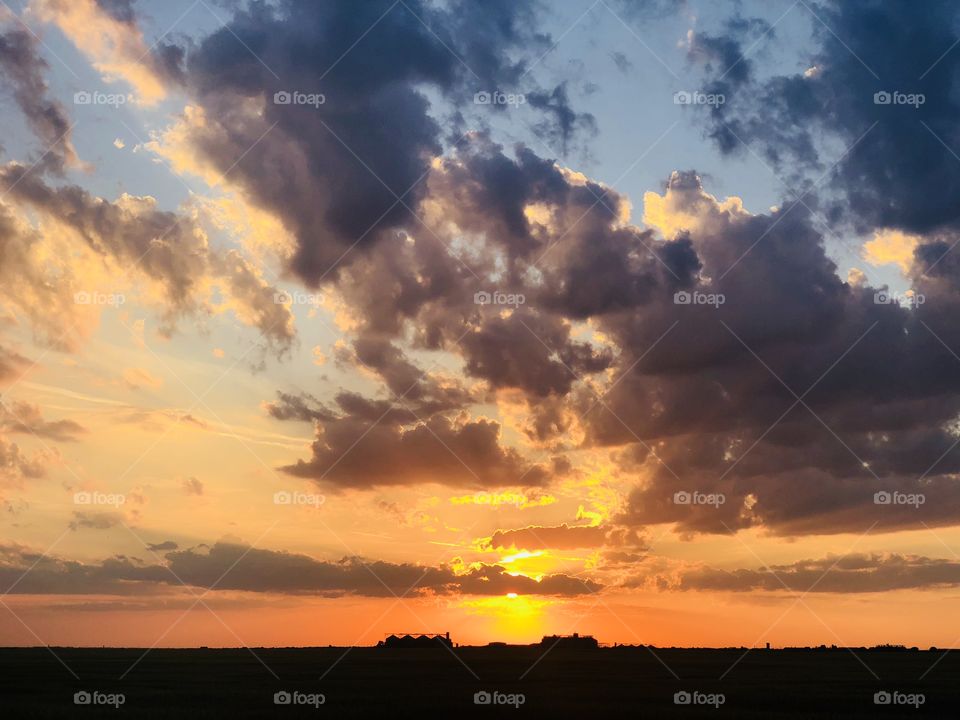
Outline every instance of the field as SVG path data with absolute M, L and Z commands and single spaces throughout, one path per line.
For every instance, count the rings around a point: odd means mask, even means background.
M 960 653 L 921 651 L 771 650 L 652 649 L 641 647 L 603 648 L 591 651 L 555 649 L 545 654 L 539 647 L 390 650 L 372 648 L 234 649 L 156 649 L 144 655 L 143 649 L 54 648 L 62 663 L 46 648 L 0 649 L 0 685 L 4 718 L 119 717 L 154 718 L 363 717 L 633 717 L 840 718 L 905 717 L 957 717 L 960 710 Z M 75 692 L 98 692 L 98 702 L 122 693 L 123 705 L 74 705 Z M 275 705 L 274 693 L 297 691 L 296 704 Z M 890 705 L 875 705 L 875 692 L 900 693 Z M 674 693 L 690 692 L 691 705 L 675 705 Z M 490 692 L 491 704 L 474 704 L 475 693 Z M 913 695 L 923 694 L 921 706 L 902 704 Z

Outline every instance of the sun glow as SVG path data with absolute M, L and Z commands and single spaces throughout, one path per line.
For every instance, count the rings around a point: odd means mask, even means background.
M 464 600 L 460 605 L 470 614 L 485 618 L 487 622 L 486 633 L 489 637 L 511 641 L 533 642 L 546 632 L 544 612 L 547 607 L 555 603 L 555 601 L 539 597 L 510 592 L 500 596 Z

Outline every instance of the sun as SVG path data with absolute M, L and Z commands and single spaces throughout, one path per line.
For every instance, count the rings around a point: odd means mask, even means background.
M 491 640 L 503 640 L 515 642 L 530 642 L 537 639 L 543 634 L 546 620 L 543 614 L 554 601 L 535 596 L 531 596 L 515 592 L 510 592 L 503 595 L 465 600 L 459 604 L 470 614 L 486 617 L 486 632 Z

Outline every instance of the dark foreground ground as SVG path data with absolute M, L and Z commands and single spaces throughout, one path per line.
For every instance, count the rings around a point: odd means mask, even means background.
M 960 717 L 960 653 L 893 651 L 749 651 L 721 650 L 606 648 L 592 651 L 555 649 L 545 655 L 538 647 L 401 650 L 325 648 L 302 649 L 152 650 L 130 671 L 143 649 L 54 649 L 61 662 L 46 649 L 0 649 L 0 718 L 126 717 L 143 718 L 233 718 L 290 717 L 457 718 L 462 717 L 611 718 L 710 717 L 751 718 L 825 718 Z M 74 704 L 74 694 L 83 691 L 124 695 L 122 707 Z M 273 694 L 284 691 L 325 696 L 321 706 L 275 705 Z M 499 693 L 498 701 L 523 701 L 523 705 L 474 704 L 475 692 Z M 882 691 L 902 693 L 890 705 L 876 705 L 873 696 Z M 701 693 L 690 705 L 675 705 L 674 694 L 682 691 Z M 922 693 L 923 705 L 904 705 L 908 695 Z

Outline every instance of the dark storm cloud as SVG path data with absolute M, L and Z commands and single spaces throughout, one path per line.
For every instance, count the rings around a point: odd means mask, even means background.
M 636 312 L 605 315 L 597 324 L 622 350 L 621 364 L 637 364 L 585 418 L 591 444 L 619 446 L 637 441 L 639 465 L 622 455 L 624 469 L 644 467 L 653 477 L 631 493 L 624 521 L 635 523 L 676 522 L 683 529 L 715 532 L 761 524 L 781 535 L 866 529 L 876 523 L 880 530 L 955 522 L 960 506 L 952 489 L 960 464 L 953 422 L 960 408 L 959 363 L 943 345 L 960 346 L 960 338 L 945 317 L 957 311 L 955 295 L 920 278 L 914 288 L 938 300 L 914 309 L 875 302 L 876 288 L 842 282 L 806 212 L 778 210 L 768 215 L 750 215 L 732 206 L 722 208 L 687 177 L 674 176 L 666 196 L 672 212 L 691 215 L 690 240 L 710 284 L 697 283 L 696 290 L 726 297 L 719 307 L 674 304 L 669 295 Z M 895 491 L 926 496 L 921 506 L 874 504 L 875 493 Z M 720 505 L 675 503 L 676 492 L 724 494 L 726 501 Z M 679 324 L 651 353 L 641 356 L 675 321 Z
M 42 147 L 35 160 L 39 168 L 60 173 L 68 165 L 76 163 L 77 157 L 72 142 L 70 130 L 71 124 L 66 111 L 61 103 L 48 97 L 48 88 L 43 76 L 49 68 L 38 52 L 39 41 L 23 27 L 12 27 L 4 30 L 0 36 L 0 86 L 11 91 L 31 130 L 41 142 Z
M 337 597 L 347 595 L 378 597 L 437 595 L 502 595 L 508 592 L 560 596 L 575 596 L 601 591 L 601 584 L 559 573 L 546 575 L 539 581 L 523 576 L 511 577 L 503 566 L 482 564 L 459 574 L 448 565 L 430 566 L 348 557 L 338 561 L 323 561 L 301 554 L 252 548 L 235 543 L 218 543 L 208 546 L 166 552 L 167 565 L 144 563 L 138 559 L 119 556 L 97 563 L 88 564 L 39 555 L 16 545 L 0 546 L 0 588 L 19 594 L 132 594 L 155 593 L 165 586 L 178 586 L 182 583 L 199 588 L 292 594 L 311 594 Z
M 407 426 L 384 419 L 379 421 L 347 416 L 318 424 L 318 436 L 312 447 L 312 457 L 282 469 L 298 477 L 310 478 L 334 488 L 367 488 L 383 486 L 437 483 L 455 486 L 506 486 L 542 484 L 547 478 L 546 470 L 525 460 L 517 451 L 500 446 L 500 427 L 498 423 L 483 419 L 458 422 L 438 415 Z
M 241 545 L 217 543 L 206 554 L 191 550 L 168 553 L 171 569 L 188 584 L 209 587 L 226 573 L 217 588 L 266 592 L 313 593 L 332 595 L 352 594 L 379 597 L 401 595 L 409 591 L 414 596 L 426 593 L 475 595 L 502 595 L 508 592 L 550 595 L 579 595 L 598 591 L 602 586 L 592 582 L 584 582 L 563 574 L 546 575 L 539 583 L 530 578 L 510 576 L 500 565 L 482 565 L 459 575 L 446 565 L 427 567 L 412 563 L 397 563 L 353 557 L 334 562 L 319 561 L 306 555 L 248 548 Z
M 461 343 L 466 359 L 465 369 L 468 374 L 486 379 L 493 388 L 508 387 L 519 388 L 532 396 L 543 397 L 553 393 L 565 395 L 581 375 L 598 373 L 613 363 L 612 352 L 596 350 L 590 344 L 571 340 L 569 326 L 562 323 L 559 318 L 519 310 L 505 319 L 494 314 L 477 331 L 467 335 Z
M 480 4 L 459 0 L 441 5 L 416 0 L 399 4 L 378 0 L 356 4 L 284 0 L 273 6 L 258 3 L 236 11 L 226 26 L 203 39 L 187 59 L 187 84 L 206 114 L 207 127 L 195 128 L 190 141 L 203 158 L 224 170 L 235 165 L 232 175 L 262 205 L 278 215 L 298 239 L 292 269 L 309 284 L 337 274 L 334 269 L 344 253 L 356 244 L 358 250 L 371 246 L 403 226 L 417 227 L 416 213 L 424 193 L 430 158 L 440 153 L 442 132 L 421 89 L 433 88 L 455 103 L 471 102 L 476 91 L 513 87 L 522 78 L 525 56 L 546 45 L 548 38 L 536 32 L 531 3 L 502 0 Z M 562 92 L 542 101 L 565 137 L 584 119 L 571 111 Z M 275 92 L 323 93 L 325 102 L 317 107 L 274 104 Z M 262 116 L 244 111 L 243 100 L 257 97 L 266 103 Z
M 431 415 L 438 412 L 462 409 L 473 400 L 468 390 L 458 382 L 448 381 L 442 382 L 410 361 L 402 349 L 383 337 L 361 336 L 353 343 L 354 355 L 352 360 L 360 366 L 374 372 L 380 376 L 390 394 L 400 403 L 414 405 L 418 415 Z M 352 412 L 344 403 L 352 402 L 355 408 L 358 401 L 344 393 L 336 399 L 344 410 Z
M 526 431 L 541 440 L 559 434 L 580 414 L 586 447 L 615 448 L 621 471 L 644 476 L 620 519 L 625 525 L 675 521 L 681 530 L 718 532 L 759 525 L 781 534 L 900 528 L 955 522 L 960 504 L 950 489 L 960 464 L 951 422 L 960 410 L 956 360 L 943 345 L 960 349 L 954 264 L 947 259 L 913 282 L 931 299 L 917 310 L 875 303 L 875 288 L 840 277 L 810 211 L 787 200 L 778 208 L 758 215 L 707 196 L 694 172 L 675 174 L 668 183 L 668 237 L 631 225 L 627 198 L 521 146 L 509 153 L 478 132 L 436 161 L 443 132 L 418 88 L 431 87 L 453 100 L 518 79 L 519 66 L 501 62 L 527 35 L 513 24 L 457 36 L 448 29 L 474 16 L 458 4 L 440 9 L 411 5 L 467 63 L 483 67 L 481 86 L 409 12 L 373 2 L 346 13 L 337 3 L 250 7 L 201 43 L 189 62 L 189 88 L 206 112 L 207 125 L 192 128 L 191 142 L 204 159 L 225 170 L 246 152 L 235 175 L 256 202 L 279 215 L 298 238 L 293 267 L 303 280 L 317 283 L 355 241 L 377 252 L 354 253 L 336 276 L 338 292 L 358 331 L 337 361 L 371 369 L 383 383 L 387 400 L 342 393 L 331 411 L 301 399 L 271 405 L 273 416 L 315 421 L 318 433 L 311 457 L 284 469 L 293 474 L 345 488 L 438 482 L 461 486 L 515 484 L 532 466 L 516 451 L 500 447 L 497 423 L 451 416 L 476 399 L 426 377 L 412 355 L 416 349 L 457 353 L 467 374 L 495 389 L 521 390 L 531 408 L 549 397 Z M 778 164 L 794 159 L 801 170 L 825 165 L 814 136 L 820 130 L 853 144 L 882 111 L 887 113 L 867 138 L 874 145 L 849 153 L 832 176 L 862 227 L 945 228 L 917 251 L 928 264 L 950 247 L 956 162 L 916 120 L 923 119 L 950 144 L 952 62 L 949 55 L 920 82 L 945 91 L 919 108 L 873 105 L 873 93 L 882 88 L 831 34 L 819 29 L 816 70 L 795 76 L 759 79 L 756 57 L 745 57 L 745 44 L 768 29 L 758 21 L 734 18 L 720 34 L 694 35 L 690 55 L 729 95 L 727 104 L 709 111 L 710 132 L 729 151 L 740 134 Z M 916 57 L 900 68 L 896 55 L 920 42 L 931 64 L 954 40 L 944 3 L 919 20 L 898 3 L 815 7 L 849 35 L 867 63 L 878 54 L 893 83 L 923 74 Z M 560 134 L 575 126 L 563 97 L 533 94 Z M 324 92 L 327 102 L 317 107 L 272 104 L 274 91 Z M 476 305 L 475 295 L 494 290 L 524 294 L 526 303 L 510 309 Z M 677 504 L 675 492 L 723 493 L 727 501 L 717 507 Z M 877 506 L 876 492 L 923 493 L 923 506 Z M 723 295 L 721 307 L 675 303 L 677 291 Z M 588 321 L 608 345 L 580 341 L 578 321 Z M 898 140 L 907 127 L 928 137 L 903 152 Z M 324 77 L 350 43 L 379 19 L 367 38 Z M 902 25 L 908 31 L 883 50 L 880 40 Z M 600 403 L 576 377 L 608 391 Z M 534 485 L 545 481 L 547 472 L 533 467 Z M 262 63 L 231 36 L 239 35 Z
M 831 207 L 832 215 L 848 217 L 860 231 L 880 227 L 896 227 L 918 232 L 957 227 L 960 164 L 954 155 L 960 147 L 960 131 L 956 122 L 960 101 L 956 88 L 960 74 L 960 56 L 950 51 L 958 37 L 958 5 L 948 0 L 935 0 L 918 5 L 904 0 L 821 3 L 810 6 L 820 19 L 811 21 L 817 45 L 807 73 L 759 77 L 728 94 L 727 103 L 713 112 L 710 131 L 722 150 L 743 152 L 742 139 L 785 170 L 797 164 L 815 168 L 814 177 L 830 171 L 829 177 L 843 201 Z M 923 104 L 875 104 L 875 93 L 922 94 Z M 736 34 L 714 38 L 717 45 L 736 43 Z M 853 151 L 842 154 L 870 130 Z M 823 144 L 817 139 L 825 135 L 834 142 Z
M 908 589 L 933 589 L 960 585 L 960 562 L 912 555 L 890 554 L 853 554 L 845 556 L 800 561 L 787 565 L 775 565 L 767 569 L 740 569 L 729 571 L 711 568 L 705 568 L 684 572 L 673 589 L 745 592 L 754 591 L 776 591 L 832 593 L 869 593 Z
M 949 318 L 958 311 L 955 288 L 960 270 L 947 256 L 931 274 L 914 277 L 914 289 L 929 299 L 919 309 L 876 303 L 877 288 L 841 279 L 811 212 L 786 204 L 767 213 L 751 214 L 735 201 L 719 202 L 704 191 L 695 172 L 674 173 L 652 218 L 667 223 L 668 238 L 626 223 L 626 198 L 520 146 L 511 157 L 483 136 L 474 137 L 434 169 L 429 180 L 429 201 L 456 232 L 477 240 L 478 251 L 468 259 L 482 276 L 459 275 L 459 291 L 453 291 L 455 258 L 424 250 L 431 243 L 397 243 L 398 253 L 368 261 L 377 272 L 346 274 L 345 294 L 351 302 L 408 283 L 413 289 L 399 314 L 374 309 L 375 323 L 400 337 L 407 327 L 420 347 L 457 352 L 467 373 L 492 387 L 522 390 L 533 413 L 525 433 L 544 442 L 569 431 L 579 416 L 587 447 L 616 447 L 621 470 L 649 478 L 632 493 L 622 519 L 623 524 L 677 523 L 680 530 L 716 532 L 759 525 L 781 534 L 863 531 L 875 524 L 882 531 L 955 522 L 960 505 L 951 488 L 960 460 L 951 423 L 960 410 L 957 360 L 945 346 L 960 349 L 960 330 Z M 324 428 L 312 459 L 292 469 L 314 478 L 336 470 L 335 461 L 370 425 L 346 418 Z M 390 430 L 369 429 L 370 452 L 381 443 L 402 459 L 407 445 L 427 450 L 396 426 Z M 473 305 L 473 293 L 492 288 L 525 293 L 526 303 L 510 309 Z M 395 386 L 415 376 L 382 339 L 368 358 L 391 370 Z M 570 322 L 585 319 L 606 338 L 609 350 L 571 340 Z M 924 493 L 925 505 L 881 507 L 873 503 L 876 492 Z M 723 493 L 727 501 L 718 507 L 675 504 L 675 492 Z M 723 295 L 723 305 L 676 304 L 677 292 Z M 347 484 L 361 483 L 369 452 L 352 461 Z M 606 376 L 612 384 L 601 403 L 576 377 L 590 378 L 601 391 Z M 415 483 L 421 466 L 414 474 L 392 468 L 392 477 Z M 933 254 L 944 247 L 930 243 L 918 251 Z M 801 405 L 794 397 L 812 389 Z M 450 420 L 436 420 L 445 432 Z M 452 475 L 454 485 L 469 479 Z

